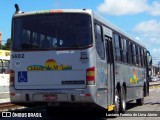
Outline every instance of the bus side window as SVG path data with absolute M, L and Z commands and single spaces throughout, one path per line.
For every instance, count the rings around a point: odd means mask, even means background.
M 131 48 L 131 43 L 132 42 L 128 41 L 128 48 L 127 46 L 128 52 L 128 62 L 131 66 L 132 63 L 132 59 Z
M 138 66 L 141 66 L 140 57 L 140 49 L 138 45 L 137 48 L 137 62 Z
M 95 40 L 96 48 L 97 52 L 102 60 L 106 59 L 105 58 L 104 46 L 102 34 L 102 27 L 100 25 L 96 24 L 95 25 Z
M 132 45 L 132 53 L 133 61 L 133 65 L 137 66 L 136 65 L 136 47 L 134 42 Z
M 125 38 L 123 38 L 123 62 L 126 63 L 127 63 L 128 56 L 127 55 L 127 42 Z
M 144 67 L 144 60 L 143 49 L 141 47 L 140 52 L 141 62 L 141 66 Z
M 115 55 L 116 61 L 122 61 L 121 54 L 121 41 L 119 40 L 121 40 L 119 35 L 118 34 L 114 34 L 114 43 L 115 51 Z

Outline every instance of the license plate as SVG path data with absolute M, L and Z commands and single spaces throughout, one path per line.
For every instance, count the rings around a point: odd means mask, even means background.
M 57 99 L 57 95 L 43 95 L 43 100 L 48 100 L 46 101 L 52 100 L 56 100 Z

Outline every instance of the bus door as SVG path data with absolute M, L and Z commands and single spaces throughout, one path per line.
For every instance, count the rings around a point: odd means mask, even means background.
M 149 96 L 149 80 L 151 77 L 151 72 L 152 60 L 152 56 L 151 56 L 149 51 L 146 51 L 147 55 L 145 56 L 147 57 L 146 60 L 146 87 L 145 94 L 146 92 L 145 96 Z
M 107 65 L 107 78 L 108 94 L 108 105 L 109 105 L 113 104 L 114 98 L 114 85 L 113 72 L 114 74 L 113 67 L 113 60 L 114 62 L 113 57 L 113 53 L 112 38 L 112 31 L 106 28 L 103 29 L 104 32 L 105 46 Z

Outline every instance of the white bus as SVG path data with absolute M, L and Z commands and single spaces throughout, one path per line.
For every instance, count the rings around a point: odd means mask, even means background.
M 1 96 L 3 94 L 8 94 L 9 96 L 9 77 L 10 79 L 9 75 L 10 71 L 9 73 L 10 69 L 10 51 L 6 50 L 0 50 L 0 92 Z
M 91 10 L 83 9 L 77 10 L 47 10 L 28 12 L 18 12 L 13 16 L 12 23 L 11 70 L 10 86 L 11 102 L 17 103 L 43 102 L 48 104 L 47 109 L 48 114 L 52 112 L 52 108 L 55 110 L 59 108 L 68 107 L 101 108 L 107 109 L 109 111 L 125 112 L 126 108 L 126 102 L 136 99 L 138 104 L 143 104 L 144 96 L 148 95 L 148 78 L 149 68 L 147 58 L 151 58 L 146 48 L 130 36 L 101 17 Z

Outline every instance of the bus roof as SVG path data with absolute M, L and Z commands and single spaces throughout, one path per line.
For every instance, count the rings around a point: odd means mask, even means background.
M 31 15 L 42 14 L 57 13 L 87 13 L 94 16 L 95 19 L 105 24 L 111 29 L 119 33 L 128 38 L 132 41 L 140 45 L 146 49 L 145 45 L 141 43 L 136 39 L 127 33 L 125 32 L 121 29 L 115 25 L 113 25 L 110 21 L 106 20 L 106 19 L 95 12 L 89 9 L 62 9 L 56 10 L 52 9 L 54 10 L 40 10 L 28 12 L 20 12 L 13 15 L 13 19 L 15 17 L 26 16 Z
M 87 13 L 91 14 L 92 12 L 92 10 L 88 9 L 62 9 L 56 10 L 52 9 L 54 10 L 41 10 L 26 12 L 22 12 L 16 13 L 12 16 L 14 17 L 21 16 L 30 15 L 41 14 L 56 13 Z

